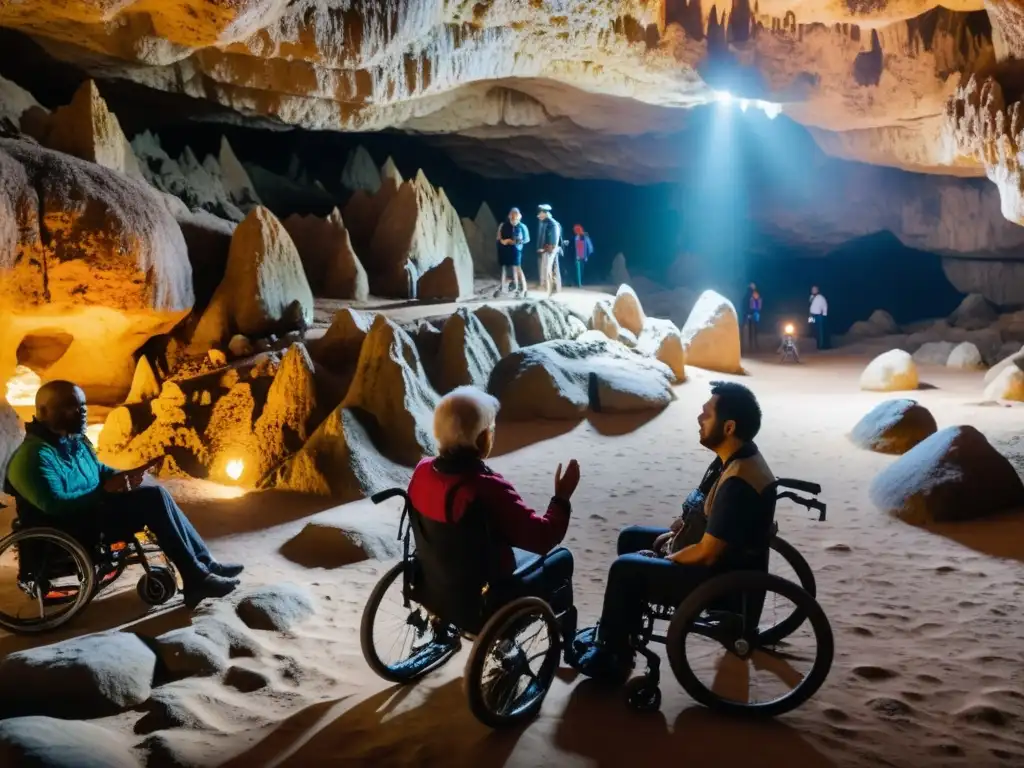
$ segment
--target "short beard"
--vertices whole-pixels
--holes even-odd
[[[713,431],[706,437],[701,437],[700,442],[703,446],[713,451],[717,449],[725,440],[724,430],[721,425],[716,425]]]

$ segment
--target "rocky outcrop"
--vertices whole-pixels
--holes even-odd
[[[709,370],[728,373],[741,373],[739,321],[731,301],[711,290],[701,293],[681,330],[682,339],[687,363],[691,365]]]
[[[442,329],[437,364],[439,391],[444,394],[459,386],[470,385],[485,389],[491,372],[501,357],[497,345],[477,315],[464,308],[461,308],[447,318]]]
[[[903,454],[937,431],[937,426],[934,417],[925,407],[911,399],[895,399],[885,401],[872,408],[854,427],[849,437],[854,444],[863,449],[890,454]]]
[[[653,357],[668,366],[674,375],[676,383],[683,383],[686,379],[685,367],[686,361],[686,353],[679,330],[670,320],[646,317],[636,347],[638,352]]]
[[[342,173],[341,183],[345,188],[354,192],[360,190],[370,194],[376,193],[381,185],[381,175],[370,154],[363,146],[359,145],[348,154]]]
[[[33,95],[12,81],[0,77],[0,136],[7,134],[12,137],[21,131],[21,120],[26,111],[33,109],[38,118],[45,118],[48,113],[46,109],[39,105]]]
[[[150,337],[171,330],[193,306],[192,272],[181,231],[159,195],[145,185],[99,165],[47,150],[28,142],[0,139],[0,303],[0,381],[6,381],[20,361],[47,379],[66,378],[79,382],[93,403],[118,403],[128,394],[135,368],[133,353]]]
[[[236,331],[255,338],[309,326],[313,318],[313,297],[298,251],[284,227],[270,211],[257,206],[234,231],[224,276],[195,330],[191,347],[194,352],[203,351],[227,341]]]
[[[293,215],[284,220],[283,224],[297,248],[304,267],[309,285],[317,297],[365,301],[369,295],[369,284],[365,269],[353,249],[349,235],[339,211],[336,207],[327,218]]]
[[[421,170],[412,181],[403,182],[381,214],[370,245],[371,258],[368,263],[371,291],[375,295],[425,299],[464,298],[473,295],[473,262],[459,217],[442,189],[433,187]]]
[[[348,228],[352,242],[358,252],[366,256],[372,253],[371,248],[373,237],[383,213],[397,193],[404,181],[392,158],[388,157],[380,170],[380,183],[378,188],[373,194],[358,188],[346,204],[343,213],[344,218],[349,224]],[[373,266],[367,263],[367,267]]]

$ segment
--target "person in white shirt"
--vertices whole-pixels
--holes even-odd
[[[817,349],[822,350],[828,348],[828,339],[826,323],[828,307],[826,298],[819,292],[819,288],[816,285],[811,288],[809,316],[808,321],[812,326],[811,330],[815,335],[817,342]]]

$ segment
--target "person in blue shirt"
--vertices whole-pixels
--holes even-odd
[[[561,225],[551,214],[551,205],[541,203],[538,207],[538,216],[539,220],[537,242],[539,281],[539,289],[549,294],[560,291],[562,286],[559,258],[562,252],[562,230]]]
[[[574,250],[577,286],[582,288],[583,282],[583,276],[585,264],[593,253],[593,245],[588,233],[586,233],[581,224],[575,224],[573,228],[574,232]]]
[[[517,208],[513,207],[508,214],[508,218],[499,225],[496,238],[499,262],[501,269],[501,280],[498,290],[494,293],[495,298],[499,298],[506,292],[507,280],[507,271],[511,269],[514,285],[513,296],[517,298],[525,297],[527,293],[527,285],[525,275],[522,269],[522,250],[524,245],[530,242],[530,238],[527,227],[521,222],[521,211]]]

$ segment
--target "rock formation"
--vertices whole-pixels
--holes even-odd
[[[365,301],[369,295],[369,285],[365,269],[353,249],[349,235],[339,211],[336,207],[326,219],[315,216],[290,216],[284,220],[283,224],[299,252],[308,281],[315,296],[319,297]]]
[[[911,399],[895,399],[883,401],[873,408],[855,425],[849,437],[852,442],[859,447],[881,453],[896,454],[903,454],[937,431],[937,426],[934,417],[925,407]]]
[[[112,170],[22,141],[0,139],[0,176],[5,180],[0,195],[0,304],[6,310],[0,314],[0,381],[6,381],[21,362],[47,378],[70,378],[81,384],[92,402],[118,403],[128,394],[135,368],[133,354],[149,337],[170,331],[193,306],[192,273],[181,231],[157,192]]]
[[[985,368],[981,353],[975,345],[968,341],[964,341],[951,350],[946,362],[947,367],[968,370],[977,370]]]
[[[638,352],[653,357],[668,366],[675,376],[676,383],[682,383],[686,378],[685,370],[686,358],[686,353],[679,330],[671,321],[652,317],[646,317],[636,347]]]
[[[861,374],[860,381],[861,390],[886,392],[894,391],[917,390],[919,383],[917,368],[912,356],[903,350],[894,349],[880,355],[872,360]]]
[[[742,373],[740,357],[741,348],[739,324],[735,309],[730,301],[716,292],[708,290],[702,293],[691,311],[681,331],[687,364],[701,368],[727,373]]]
[[[1014,365],[1010,365],[1001,370],[999,374],[985,386],[984,395],[986,400],[1024,401],[1024,372]]]
[[[635,291],[628,284],[622,284],[618,288],[612,308],[615,318],[620,326],[638,336],[644,328],[645,315],[639,299]]]
[[[371,243],[381,217],[385,210],[404,182],[402,176],[389,156],[380,170],[380,183],[378,188],[373,194],[358,188],[345,205],[342,216],[349,223],[348,227],[352,242],[358,253],[364,254],[364,258],[371,253]]]
[[[381,175],[368,151],[360,144],[355,150],[351,151],[346,159],[341,178],[342,185],[353,192],[359,190],[372,194],[377,192],[381,184]]]
[[[461,385],[473,385],[485,390],[491,372],[501,357],[498,348],[490,334],[476,314],[461,307],[457,312],[448,317],[442,329],[437,367],[440,393],[446,393]]]

